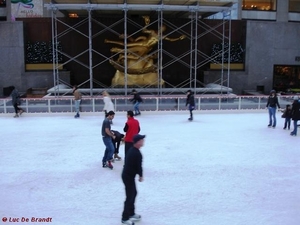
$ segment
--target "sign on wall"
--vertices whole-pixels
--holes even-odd
[[[39,0],[11,0],[11,8],[12,18],[23,18],[42,17],[43,15],[43,1]]]

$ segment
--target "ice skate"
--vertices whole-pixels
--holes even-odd
[[[129,217],[129,220],[134,221],[139,221],[141,219],[141,215],[135,214],[134,215]]]
[[[118,161],[122,160],[121,159],[120,155],[119,157],[118,154],[114,154],[114,160]]]
[[[130,220],[125,220],[127,221],[122,220],[122,222],[121,220],[122,224],[130,225],[134,225],[135,223],[134,222]]]
[[[80,116],[78,112],[74,117],[75,118],[79,118]]]
[[[20,111],[19,109],[19,115],[21,116],[24,111],[23,110],[22,108]]]
[[[18,118],[20,116],[17,114],[15,114],[14,118]]]
[[[273,126],[270,124],[268,124],[268,128],[271,128]]]
[[[111,161],[108,161],[107,166],[109,168],[112,170],[113,168],[113,164],[112,166]]]
[[[103,162],[102,164],[103,168],[106,168],[107,166],[106,162]]]

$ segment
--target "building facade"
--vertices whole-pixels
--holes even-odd
[[[236,20],[246,21],[245,32],[245,42],[244,69],[239,70],[230,69],[228,77],[228,86],[232,88],[235,94],[241,94],[245,93],[249,90],[259,91],[263,93],[267,93],[274,88],[280,91],[285,91],[288,89],[296,90],[300,88],[300,47],[298,43],[300,31],[300,0],[290,0],[286,1],[276,0],[238,0],[234,1],[218,1],[221,2],[231,2],[232,6],[231,19]],[[55,85],[55,80],[51,71],[26,71],[25,55],[26,47],[24,38],[26,30],[22,21],[13,15],[18,15],[14,13],[9,0],[2,0],[0,3],[0,40],[0,90],[8,86],[13,85],[23,92],[30,88],[51,87]],[[219,79],[221,71],[208,69],[204,71],[203,79],[204,83],[212,83]],[[23,12],[23,16],[34,17],[37,21],[43,17],[50,17],[51,13],[44,7],[39,7],[39,12]],[[70,83],[70,71],[64,71],[59,75],[66,83]],[[210,19],[218,19],[217,13],[207,17]],[[59,17],[70,16],[65,12],[59,12]]]

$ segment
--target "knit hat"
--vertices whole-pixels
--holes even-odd
[[[136,134],[133,138],[133,143],[136,143],[141,140],[145,138],[147,136],[145,135]]]

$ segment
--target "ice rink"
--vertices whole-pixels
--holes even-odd
[[[289,136],[290,131],[282,129],[284,121],[277,112],[277,129],[267,128],[269,114],[263,110],[258,112],[252,111],[245,112],[231,111],[224,112],[212,111],[195,112],[193,123],[188,121],[188,112],[144,112],[137,118],[140,122],[142,134],[146,134],[145,146],[141,150],[143,156],[144,182],[137,182],[138,194],[136,201],[136,213],[143,215],[141,220],[135,224],[142,225],[300,225],[300,130],[297,137]],[[65,225],[120,225],[125,195],[124,186],[121,179],[123,161],[114,162],[114,170],[102,168],[101,162],[104,151],[104,146],[101,136],[101,127],[104,113],[82,113],[80,119],[74,119],[73,114],[28,114],[24,113],[21,118],[13,118],[13,114],[0,114],[1,136],[0,169],[0,224],[42,224]],[[113,130],[122,131],[126,120],[126,112],[117,112],[112,126]],[[120,156],[124,156],[124,144],[120,148]]]

